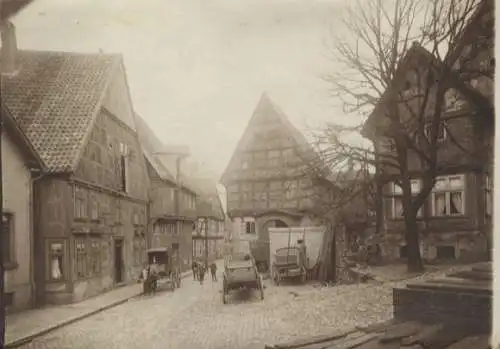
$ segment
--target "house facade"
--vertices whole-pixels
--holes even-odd
[[[177,165],[181,165],[180,160],[173,162],[166,158],[174,155],[166,152],[166,148],[157,138],[153,131],[140,116],[136,115],[139,136],[150,182],[149,197],[148,226],[150,227],[148,247],[153,248],[166,248],[171,251],[179,262],[183,271],[190,269],[192,260],[192,228],[196,218],[196,212],[197,192],[184,175],[177,177]]]
[[[313,152],[303,135],[293,126],[286,116],[271,100],[264,92],[237,147],[221,179],[221,183],[225,186],[227,195],[227,213],[232,222],[232,239],[234,244],[245,249],[249,241],[257,241],[269,261],[268,227],[285,227],[299,226],[315,206],[315,197],[318,193],[318,189],[306,173]]]
[[[193,258],[200,260],[204,260],[208,257],[209,262],[222,258],[225,252],[225,215],[223,211],[219,196],[216,190],[211,190],[209,194],[207,191],[202,192],[198,200],[197,209],[197,220],[193,228],[192,237],[193,241],[192,252]]]
[[[438,171],[435,185],[417,215],[421,243],[420,248],[422,257],[427,260],[472,260],[483,259],[491,248],[492,236],[492,199],[493,195],[492,174],[494,131],[493,120],[487,120],[452,87],[446,91],[442,116],[438,132]],[[401,175],[385,167],[382,179],[385,183],[383,193],[385,243],[383,245],[383,253],[387,259],[406,258],[406,247],[404,239],[404,231],[405,227],[402,214],[402,192],[400,187],[395,184]],[[403,95],[412,93],[416,87],[414,83],[418,68],[418,60],[430,56],[429,52],[422,52],[422,48],[409,51],[408,63],[395,79],[402,80],[397,84]],[[412,194],[418,194],[422,184],[422,167],[416,155],[410,152],[409,166]],[[482,72],[492,69],[492,35],[490,35],[485,50],[472,61],[457,59],[461,62],[479,67]],[[492,80],[482,73],[481,77],[471,77],[471,85],[492,100],[493,94]],[[382,136],[381,132],[374,132],[372,138],[378,153],[392,154],[396,151],[389,140]],[[478,42],[480,37],[467,30],[462,43],[456,46],[465,47],[462,52],[468,52],[467,47]],[[378,117],[372,114],[371,118]]]
[[[43,170],[42,162],[26,137],[15,122],[7,109],[2,107],[2,113],[3,129],[1,134],[2,164],[2,232],[1,241],[3,260],[5,270],[4,279],[4,294],[6,307],[8,312],[23,310],[33,307],[35,286],[34,279],[34,268],[35,262],[33,256],[34,245],[33,222],[33,184]]]
[[[34,265],[35,301],[37,305],[71,303],[100,293],[121,284],[136,280],[144,260],[146,244],[146,219],[148,179],[145,165],[135,127],[134,116],[122,59],[120,55],[86,54],[17,50],[16,44],[5,48],[10,51],[4,58],[9,59],[14,72],[4,78],[2,96],[15,121],[26,135],[47,168],[35,183],[33,188],[34,248]],[[15,42],[15,33],[8,34]]]

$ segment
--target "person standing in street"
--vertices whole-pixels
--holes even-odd
[[[217,272],[217,267],[215,262],[213,262],[210,266],[211,275],[212,277],[212,281],[217,281],[216,270]]]
[[[205,272],[205,266],[200,263],[199,265],[198,263],[198,275],[201,286],[202,285],[204,280]]]
[[[198,272],[198,265],[196,261],[197,260],[193,260],[192,265],[193,278],[195,281],[199,279]]]

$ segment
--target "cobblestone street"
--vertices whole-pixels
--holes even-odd
[[[23,347],[25,349],[54,349],[143,348],[179,349],[183,348],[202,349],[262,349],[266,343],[274,343],[299,337],[328,334],[337,330],[347,330],[356,325],[367,325],[374,322],[388,320],[392,315],[392,287],[404,285],[405,281],[376,284],[349,285],[330,287],[315,287],[311,285],[283,285],[277,288],[267,279],[264,302],[260,300],[256,292],[252,297],[233,295],[229,304],[223,305],[221,298],[221,282],[206,281],[203,286],[189,278],[184,280],[182,288],[172,293],[166,292],[150,297],[137,297],[120,306],[108,310],[48,334]],[[425,279],[432,275],[437,276],[445,272],[434,272],[416,279]]]
[[[266,280],[265,300],[261,301],[257,294],[250,297],[233,295],[229,304],[223,305],[220,294],[221,282],[214,283],[209,280],[202,286],[191,279],[185,279],[181,289],[171,293],[165,292],[152,297],[138,297],[124,304],[55,331],[37,339],[23,348],[65,349],[116,348],[152,348],[172,349],[183,348],[244,349],[263,348],[264,344],[303,335],[329,333],[335,328],[346,328],[358,323],[365,323],[376,317],[384,319],[391,317],[391,288],[371,285],[328,288],[315,288],[311,286],[284,286],[276,287]]]

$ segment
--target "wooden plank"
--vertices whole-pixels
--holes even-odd
[[[375,333],[382,332],[386,330],[391,326],[395,325],[397,322],[393,317],[392,319],[379,323],[366,326],[356,326],[356,329],[363,332],[368,333]]]
[[[366,334],[362,332],[357,332],[352,336],[348,336],[343,339],[339,340],[335,343],[333,343],[329,346],[327,346],[320,348],[306,348],[309,349],[353,349],[358,347],[364,344],[374,340],[378,341],[381,335],[374,333],[370,333]]]
[[[317,344],[339,339],[345,337],[349,334],[355,331],[339,331],[331,334],[326,335],[322,335],[305,338],[301,338],[291,341],[287,343],[279,344],[274,345],[274,349],[290,349],[301,348],[308,345]]]
[[[399,342],[398,341],[394,341],[389,343],[383,343],[377,338],[373,339],[373,340],[363,344],[358,347],[354,348],[357,349],[400,349],[401,347]],[[420,349],[424,349],[422,348],[417,348]],[[406,348],[404,349],[408,349],[410,348]]]
[[[407,337],[414,335],[420,331],[423,327],[423,325],[419,323],[411,321],[400,323],[387,329],[387,331],[383,337],[379,340],[383,343],[386,343],[394,341],[400,341],[402,338]]]
[[[442,324],[436,324],[434,325],[426,326],[420,331],[415,334],[405,338],[403,338],[401,342],[402,346],[410,346],[414,345],[419,344],[428,337],[433,335],[437,332],[441,330],[445,326]]]
[[[467,337],[459,341],[454,343],[450,346],[449,346],[445,349],[488,349],[491,347],[490,344],[490,340],[489,336],[485,335],[481,335],[483,336],[475,336]]]

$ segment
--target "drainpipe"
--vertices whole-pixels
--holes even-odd
[[[30,169],[31,174],[32,176],[29,181],[29,231],[30,253],[30,280],[32,292],[32,297],[31,306],[32,308],[36,307],[37,303],[37,287],[40,286],[36,284],[35,270],[35,260],[39,255],[35,250],[36,246],[35,241],[36,241],[34,225],[35,213],[34,207],[37,202],[34,197],[35,193],[35,184],[46,175],[38,169]],[[38,176],[34,177],[33,178],[33,174],[39,172]]]

